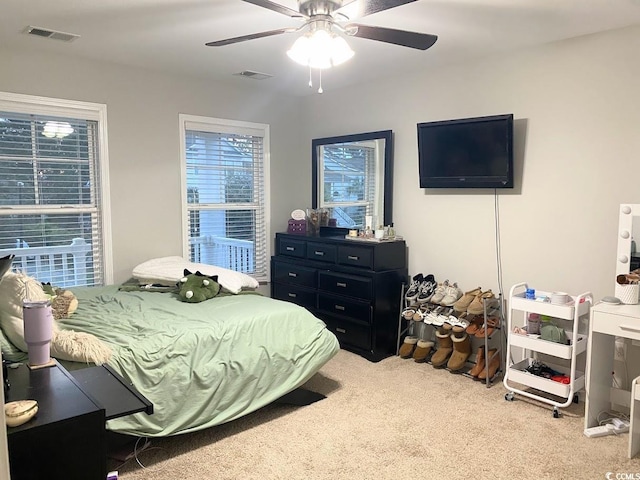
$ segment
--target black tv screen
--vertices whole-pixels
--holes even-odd
[[[418,137],[419,168],[420,188],[513,188],[513,114],[504,114],[491,116],[421,123],[417,125]]]

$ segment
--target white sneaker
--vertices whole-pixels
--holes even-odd
[[[449,284],[448,280],[446,280],[437,286],[433,295],[430,300],[430,303],[439,304],[446,294],[446,290],[449,286]]]
[[[449,286],[445,289],[445,295],[439,303],[444,306],[448,307],[453,305],[457,300],[461,298],[463,294],[462,289],[458,288],[457,283],[453,283],[453,285]]]

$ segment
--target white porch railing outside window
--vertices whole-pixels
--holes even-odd
[[[50,282],[53,287],[85,286],[92,285],[92,275],[88,275],[91,269],[90,263],[91,244],[80,238],[75,238],[70,245],[43,247],[23,247],[11,249],[0,249],[0,257],[14,254],[13,269],[25,273],[41,282]],[[18,239],[17,244],[23,244]]]
[[[254,260],[254,242],[211,235],[193,237],[189,239],[190,243],[191,259],[194,262],[214,265],[244,273],[250,273],[255,271]]]

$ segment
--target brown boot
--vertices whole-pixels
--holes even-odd
[[[451,339],[453,344],[453,352],[447,363],[447,367],[452,371],[457,371],[463,368],[471,353],[471,341],[468,335],[463,333],[461,336],[451,335]]]
[[[399,349],[399,357],[406,359],[411,357],[418,341],[418,338],[414,336],[406,336],[402,344]]]
[[[449,333],[444,334],[439,331],[436,333],[437,345],[437,349],[431,359],[431,362],[434,367],[440,367],[444,365],[447,361],[452,353],[453,347],[451,337]]]
[[[476,355],[476,361],[475,365],[469,372],[470,375],[476,378],[485,367],[485,346],[480,346]]]
[[[415,362],[420,363],[425,362],[435,343],[431,341],[422,340],[418,340],[416,347],[413,353],[413,358]]]
[[[479,373],[477,378],[481,380],[491,379],[496,373],[500,366],[500,353],[495,349],[490,349],[487,353],[485,361],[488,362],[487,368],[483,368],[481,372]]]

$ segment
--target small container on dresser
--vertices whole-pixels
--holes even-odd
[[[283,233],[276,233],[275,254],[272,258],[271,297],[296,303],[304,307],[323,320],[339,340],[342,347],[362,355],[369,360],[377,361],[395,353],[397,338],[397,313],[400,307],[402,285],[407,279],[407,267],[406,246],[404,241],[375,241],[369,242],[347,239],[343,236],[331,236],[327,237],[294,235]]]

